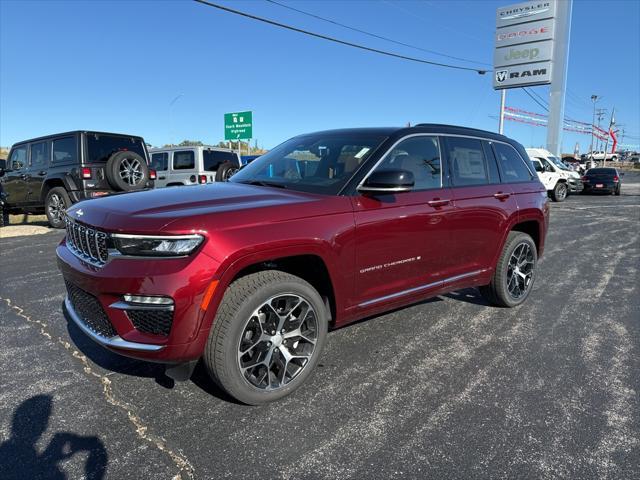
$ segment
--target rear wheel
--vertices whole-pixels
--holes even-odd
[[[527,299],[534,283],[537,264],[537,251],[535,243],[528,234],[512,230],[509,234],[502,253],[498,261],[491,283],[486,286],[480,288],[481,293],[493,305],[512,308],[519,305]]]
[[[205,350],[204,361],[210,375],[226,392],[243,403],[254,405],[267,403],[281,398],[291,393],[306,381],[316,365],[325,342],[328,325],[328,317],[324,303],[316,290],[301,278],[280,271],[268,270],[245,276],[233,282],[225,293],[213,323],[213,327]]]
[[[551,193],[552,200],[556,202],[561,202],[565,200],[568,194],[567,184],[563,182],[558,182],[555,186]]]
[[[62,187],[55,187],[49,190],[45,198],[45,212],[51,227],[56,228],[64,228],[65,224],[64,219],[66,213],[66,209],[72,204],[66,190]]]

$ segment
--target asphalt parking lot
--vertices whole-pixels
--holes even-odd
[[[233,402],[216,389],[199,366],[192,381],[171,385],[161,367],[118,357],[94,344],[66,320],[61,310],[65,287],[55,265],[54,250],[63,232],[0,239],[0,471],[9,478],[82,478],[148,478],[375,479],[404,478],[640,478],[640,172],[625,175],[622,196],[571,196],[564,203],[552,205],[552,224],[530,301],[513,310],[489,307],[474,289],[456,292],[331,332],[319,368],[306,386],[280,402],[263,407],[248,407]]]

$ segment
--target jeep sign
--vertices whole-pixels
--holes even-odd
[[[504,66],[551,60],[553,43],[552,41],[544,41],[539,42],[516,45],[495,49],[494,54],[494,67],[496,68]]]
[[[496,68],[494,75],[494,88],[498,89],[546,84],[550,83],[551,77],[552,63],[548,61],[544,62],[532,63],[521,65],[501,67]]]
[[[554,47],[556,0],[526,2],[499,8],[496,14],[496,25],[494,59],[494,89],[500,89],[547,84],[551,83],[551,69],[553,61]]]

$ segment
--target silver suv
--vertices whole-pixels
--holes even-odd
[[[178,147],[156,148],[149,151],[151,159],[151,168],[157,172],[157,178],[155,184],[156,188],[162,187],[211,183],[215,181],[226,181],[241,168],[240,158],[237,153],[229,149],[210,146],[190,146],[188,147]]]

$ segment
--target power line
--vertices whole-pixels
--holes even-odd
[[[309,12],[304,11],[299,9],[279,2],[274,0],[265,0],[265,1],[310,17],[348,29],[368,36],[390,42],[399,45],[411,48],[432,54],[465,62],[490,66],[492,65],[486,63],[446,54],[432,50],[409,44],[386,37],[344,24]]]
[[[523,88],[522,90],[537,104],[541,107],[546,111],[549,112],[549,110],[547,106],[546,106],[540,101],[535,97],[532,94],[527,88]]]
[[[193,0],[196,2],[221,10],[255,20],[275,26],[311,36],[351,47],[391,57],[402,59],[419,63],[442,67],[475,72],[483,76],[488,70],[461,66],[430,61],[386,51],[342,40],[332,37],[302,29],[289,25],[254,15],[204,0]]]

